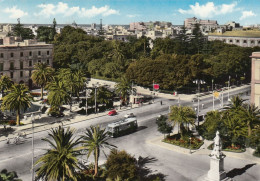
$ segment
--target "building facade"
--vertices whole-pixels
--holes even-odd
[[[251,47],[260,46],[260,37],[246,37],[230,36],[214,35],[208,35],[208,40],[210,41],[219,40],[229,44],[232,44],[237,45],[243,47]]]
[[[251,79],[251,103],[256,105],[254,106],[256,106],[260,107],[260,52],[253,52],[251,58],[252,58]]]
[[[14,42],[14,37],[6,37],[4,40],[4,44],[0,46],[0,76],[4,75],[8,76],[16,83],[24,83],[32,89],[32,84],[31,75],[35,64],[40,62],[49,64],[51,67],[52,65],[53,44],[47,44],[43,42],[38,42],[35,40],[25,40],[22,42]]]

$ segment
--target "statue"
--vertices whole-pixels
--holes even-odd
[[[226,156],[221,152],[222,148],[222,143],[219,135],[219,131],[216,132],[216,137],[214,139],[214,146],[213,150],[209,156],[212,157],[214,157],[218,159],[223,158]]]

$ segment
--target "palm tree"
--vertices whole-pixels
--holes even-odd
[[[0,91],[2,92],[2,96],[4,96],[4,91],[7,91],[13,84],[11,79],[9,79],[11,78],[5,75],[3,75],[2,77],[1,75],[0,82]]]
[[[51,148],[46,150],[48,151],[38,160],[37,159],[36,165],[40,165],[36,172],[37,175],[36,180],[42,178],[42,180],[56,180],[60,181],[71,180],[77,181],[77,174],[76,169],[80,169],[78,163],[77,156],[81,155],[80,151],[82,147],[80,146],[81,142],[81,137],[77,139],[72,135],[76,132],[68,127],[65,131],[63,127],[59,126],[60,127],[56,129],[52,129],[48,135],[52,138],[52,140],[45,138],[41,140],[48,142]]]
[[[53,79],[54,69],[49,66],[48,64],[44,63],[36,63],[34,67],[35,70],[33,72],[31,77],[34,83],[39,86],[41,87],[41,99],[43,99],[43,90],[47,83],[51,81]]]
[[[186,130],[188,131],[189,129],[188,124],[190,124],[194,125],[195,121],[196,115],[193,109],[192,108],[183,106],[171,106],[171,110],[169,114],[169,119],[172,123],[173,121],[173,128],[177,123],[179,128],[182,125],[186,124]],[[183,137],[183,131],[181,128],[181,137]]]
[[[92,153],[93,153],[95,161],[95,172],[94,176],[96,176],[98,173],[98,162],[100,154],[100,150],[103,148],[107,148],[112,149],[114,146],[114,148],[117,146],[112,145],[107,142],[108,138],[107,132],[105,132],[105,129],[101,129],[99,126],[95,127],[91,126],[90,129],[86,129],[86,132],[84,136],[83,137],[83,146],[86,150],[87,148],[87,158],[89,158]]]
[[[17,173],[13,171],[12,172],[8,172],[7,169],[3,169],[0,173],[0,181],[23,181],[20,179],[18,179]]]
[[[32,97],[29,93],[28,87],[23,84],[15,84],[9,89],[10,93],[6,95],[3,99],[3,102],[1,106],[2,110],[5,110],[16,111],[17,125],[20,125],[20,112],[23,111],[25,112],[31,105]]]
[[[237,96],[232,97],[231,102],[231,103],[226,109],[234,111],[237,111],[242,108],[243,103],[244,101],[241,97],[237,95]]]
[[[248,128],[248,137],[250,137],[252,133],[252,129],[255,125],[259,125],[260,123],[260,112],[258,108],[259,107],[257,107],[253,104],[244,104],[242,110],[243,111],[240,111],[241,118],[245,121]]]
[[[49,92],[48,96],[47,98],[51,106],[51,108],[55,110],[56,109],[60,108],[61,105],[69,103],[71,99],[68,91],[69,89],[65,83],[61,81],[59,81],[56,77],[53,82],[48,83],[46,87]]]
[[[121,95],[122,102],[124,103],[126,102],[128,97],[131,93],[132,87],[131,88],[131,84],[124,75],[121,79],[121,81],[115,85],[115,92],[120,95]]]
[[[79,92],[83,90],[84,89],[84,85],[87,79],[86,76],[83,71],[79,70],[78,70],[74,72],[73,75],[73,80],[74,84],[73,89],[75,91],[73,91],[77,96],[79,100]]]

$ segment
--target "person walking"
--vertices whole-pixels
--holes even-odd
[[[160,102],[161,106],[162,104],[162,99]]]

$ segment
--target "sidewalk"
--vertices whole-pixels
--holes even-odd
[[[168,149],[168,150],[184,154],[189,155],[209,155],[212,151],[213,150],[208,150],[207,148],[213,141],[204,140],[204,144],[197,150],[191,150],[191,154],[189,149],[184,148],[167,143],[162,142],[163,138],[164,137],[158,137],[151,140],[145,141],[149,144],[152,144],[156,146],[158,146],[164,149]],[[250,161],[254,163],[260,164],[260,158],[258,158],[252,155],[254,151],[253,149],[249,148],[247,148],[245,152],[241,153],[236,153],[232,152],[222,151],[227,157],[232,157],[237,159],[246,160]]]

